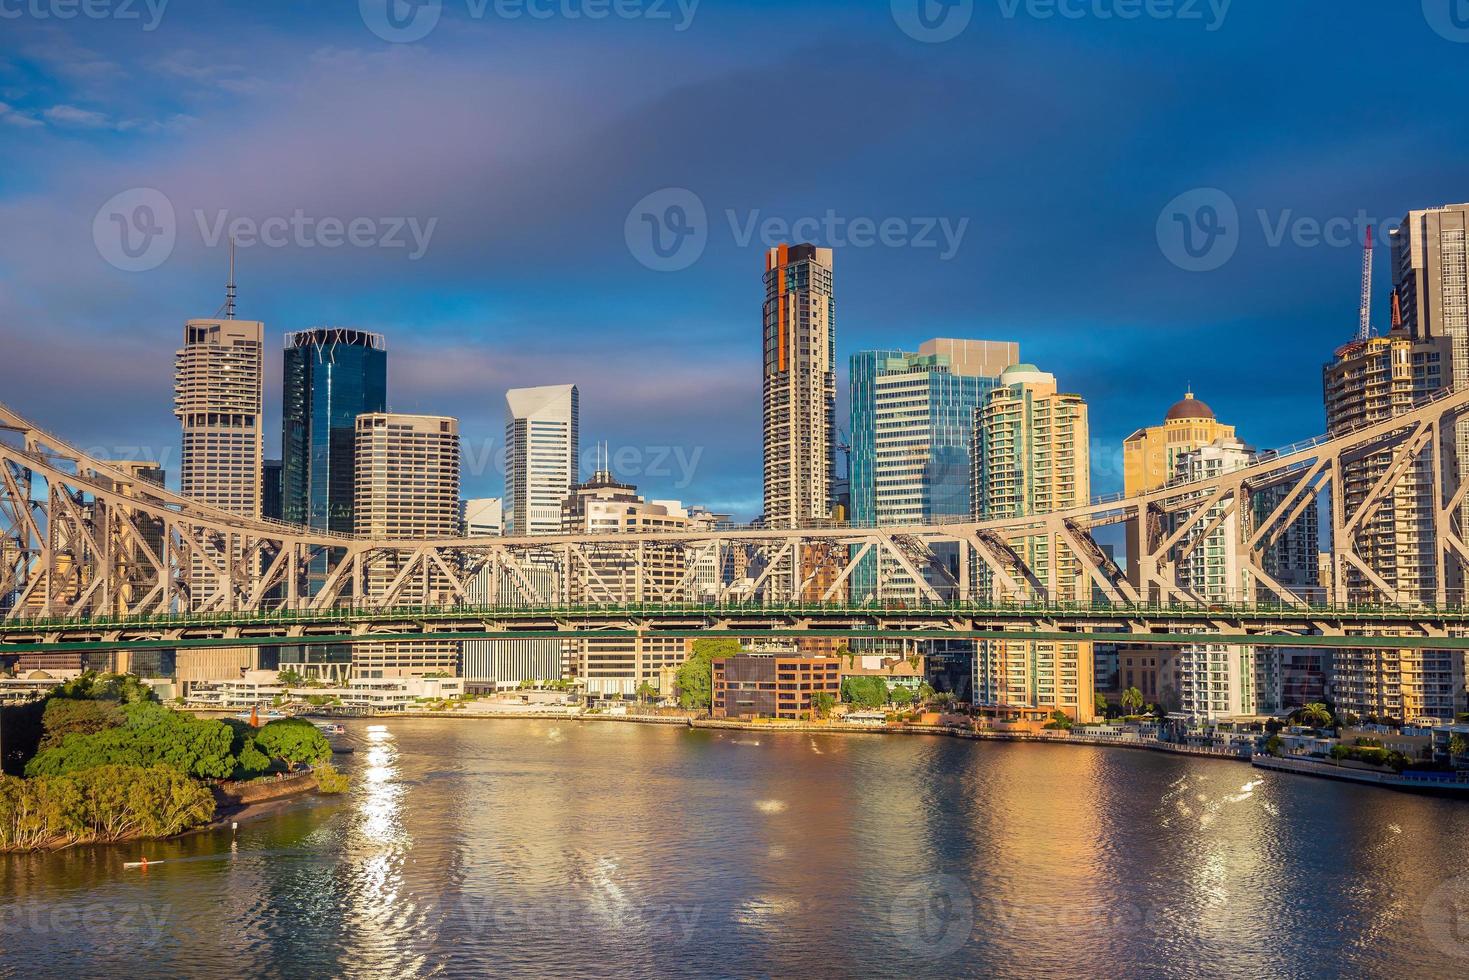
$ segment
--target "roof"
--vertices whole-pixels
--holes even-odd
[[[1216,417],[1212,409],[1205,403],[1195,398],[1191,391],[1186,393],[1185,397],[1173,405],[1168,411],[1165,417],[1165,421],[1192,419],[1203,419],[1214,420]]]

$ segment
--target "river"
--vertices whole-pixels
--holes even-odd
[[[938,737],[711,732],[610,722],[403,720],[349,722],[351,793],[307,800],[239,826],[169,842],[1,857],[0,975],[209,977],[582,976],[612,977],[755,976],[1449,977],[1469,968],[1469,805],[1253,769],[1242,764],[1121,749],[977,742]],[[144,872],[121,867],[143,854],[156,863]]]

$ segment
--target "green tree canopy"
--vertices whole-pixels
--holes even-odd
[[[895,686],[891,693],[891,699],[894,704],[900,707],[906,707],[912,704],[914,700],[914,696],[911,690],[905,687],[899,686]]]
[[[848,703],[864,708],[878,708],[888,703],[889,695],[887,683],[882,677],[872,676],[850,676],[843,679],[841,685],[842,699]]]
[[[836,698],[828,691],[817,691],[811,695],[811,705],[817,716],[824,718],[829,717],[836,702]]]
[[[44,734],[39,747],[43,750],[60,746],[67,735],[74,734],[89,735],[120,726],[127,720],[119,703],[115,701],[66,698],[53,698],[46,700],[42,721]]]
[[[236,769],[236,760],[231,753],[234,731],[222,721],[198,719],[170,710],[155,702],[135,702],[122,707],[126,720],[123,725],[90,734],[73,733],[64,737],[59,746],[39,752],[26,767],[27,776],[58,775],[108,765],[143,767],[166,766],[190,776],[218,779],[230,777]]]
[[[291,766],[316,763],[329,759],[332,754],[330,743],[322,733],[311,723],[302,719],[289,718],[272,721],[260,729],[255,737],[255,742],[261,752],[273,759],[277,759]]]
[[[712,700],[712,661],[717,658],[735,656],[741,651],[737,637],[707,637],[694,640],[691,656],[678,668],[676,676],[680,705],[686,709],[695,710],[708,710]]]

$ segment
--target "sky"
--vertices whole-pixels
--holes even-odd
[[[914,349],[931,336],[1006,340],[1090,404],[1094,493],[1121,489],[1121,440],[1160,418],[1187,387],[1262,450],[1322,432],[1320,365],[1357,330],[1361,240],[1369,223],[1380,237],[1410,209],[1469,200],[1469,0],[944,0],[331,0],[323,3],[0,0],[0,400],[74,443],[103,455],[158,459],[177,476],[178,426],[171,413],[172,359],[187,318],[215,315],[223,299],[229,233],[237,235],[238,316],[267,324],[266,455],[278,452],[282,335],[318,325],[353,326],[387,335],[391,410],[459,416],[466,443],[465,496],[500,494],[506,388],[577,383],[585,454],[606,441],[619,475],[648,493],[753,518],[761,499],[760,316],[764,247],[791,236],[834,247],[841,420],[846,418],[846,360],[860,349]],[[1376,250],[1374,324],[1386,330],[1390,273],[1387,247]]]

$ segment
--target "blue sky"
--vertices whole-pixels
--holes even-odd
[[[171,362],[185,319],[218,309],[226,261],[220,218],[241,228],[306,227],[239,247],[239,313],[268,325],[268,449],[278,443],[280,335],[319,324],[352,325],[388,335],[392,408],[459,415],[474,459],[465,492],[497,495],[506,387],[569,382],[582,386],[582,439],[623,449],[624,475],[648,492],[754,516],[760,496],[759,320],[762,222],[815,219],[816,243],[835,245],[840,360],[864,348],[909,348],[934,335],[1007,340],[1091,404],[1095,493],[1120,488],[1120,440],[1159,418],[1188,384],[1256,446],[1282,445],[1321,432],[1320,363],[1355,330],[1361,218],[1381,229],[1411,208],[1468,200],[1469,1],[1449,0],[1270,2],[1259,0],[969,0],[950,12],[964,28],[947,41],[915,40],[909,0],[802,2],[531,0],[532,18],[518,0],[422,0],[384,21],[383,2],[146,4],[141,0],[93,0],[93,15],[62,18],[67,0],[4,0],[0,11],[0,349],[7,365],[0,399],[90,449],[148,453],[177,469],[177,427],[170,413]],[[675,272],[648,268],[636,205],[664,214],[670,187],[689,192],[704,212],[697,255],[677,254]],[[168,202],[172,245],[129,272],[108,214],[138,217],[139,188]],[[1196,261],[1179,251],[1183,225],[1223,202],[1218,246]],[[1385,328],[1389,272],[1385,247],[1377,259],[1376,320]],[[395,44],[382,25],[429,23],[425,37]],[[357,241],[332,244],[331,221],[357,227]],[[867,218],[886,240],[846,233]],[[841,241],[823,241],[833,214]]]

